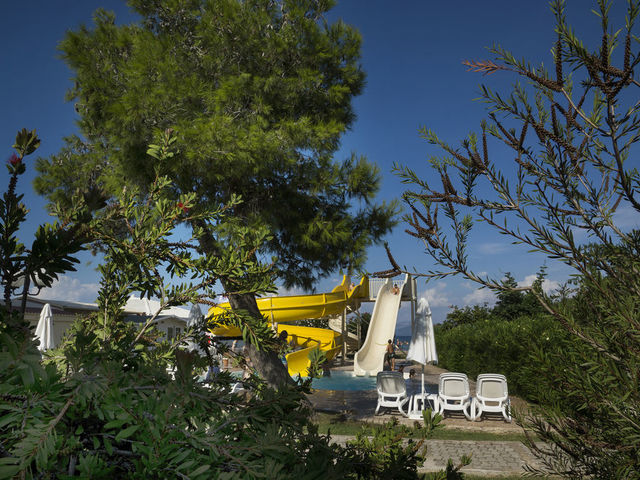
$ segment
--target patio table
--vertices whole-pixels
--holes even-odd
[[[437,394],[428,394],[424,392],[419,394],[415,394],[410,397],[409,406],[407,413],[407,418],[419,420],[423,418],[422,412],[428,408],[431,408],[432,413],[432,417],[438,412],[438,398]]]

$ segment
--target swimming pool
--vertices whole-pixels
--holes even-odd
[[[313,379],[312,384],[312,388],[319,390],[352,391],[376,391],[376,377],[364,376],[362,377],[356,376],[350,371],[332,371],[330,377],[325,377]],[[412,380],[406,380],[407,390],[409,395],[419,393],[421,388],[421,383],[419,377]],[[425,391],[428,393],[438,393],[438,386],[435,384],[425,383]]]
[[[367,376],[363,377],[354,376],[352,372],[346,371],[332,371],[331,376],[312,379],[312,386],[314,389],[323,390],[357,391],[368,390],[376,390],[376,377],[371,377]]]
[[[330,377],[313,378],[312,383],[312,388],[318,390],[347,391],[376,391],[376,376],[355,376],[352,371],[333,370]],[[420,378],[417,377],[412,380],[406,380],[407,392],[410,395],[420,392],[421,386]],[[438,393],[438,386],[434,384],[425,383],[425,391],[428,393]],[[231,375],[239,380],[242,376],[243,371],[231,371]]]

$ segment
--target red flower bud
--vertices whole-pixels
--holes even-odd
[[[185,206],[182,202],[178,202],[177,206],[182,209],[183,212],[186,213],[189,211],[189,207]]]
[[[9,158],[8,162],[11,166],[15,167],[19,165],[22,161],[22,159],[15,153],[13,153]]]

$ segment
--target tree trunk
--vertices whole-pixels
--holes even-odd
[[[248,354],[254,367],[265,381],[275,389],[287,383],[293,383],[287,369],[276,352],[268,350],[259,350],[256,345],[246,342]],[[257,318],[263,318],[258,308],[254,294],[241,294],[243,295],[230,294],[229,297],[230,304],[233,311],[242,310],[246,310],[253,316]],[[224,285],[224,279],[222,279],[223,287]]]
[[[288,384],[293,384],[293,379],[289,376],[288,371],[276,352],[268,350],[260,349],[246,340],[247,352],[249,357],[254,367],[262,378],[266,381],[268,385],[275,389]],[[251,294],[229,294],[229,301],[233,311],[244,310],[248,312],[255,318],[263,318],[257,306],[255,295]],[[219,255],[216,241],[208,230],[204,222],[198,222],[197,226],[201,228],[205,233],[198,240],[203,252],[208,255]],[[229,279],[221,278],[220,280],[225,291],[228,291],[227,285]]]

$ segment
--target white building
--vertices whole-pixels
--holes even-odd
[[[43,299],[38,297],[28,296],[25,314],[25,318],[34,329],[38,322],[43,306],[48,303],[51,307],[53,318],[53,334],[55,346],[60,343],[65,333],[75,319],[77,315],[85,315],[98,311],[98,305],[91,303],[75,302]],[[179,307],[169,307],[161,312],[156,318],[153,323],[158,330],[162,332],[167,339],[171,339],[180,334],[187,328],[190,312],[189,308]],[[132,296],[128,300],[123,310],[127,320],[139,324],[143,324],[160,309],[160,301],[144,299]],[[13,303],[14,308],[20,303],[17,298]]]

